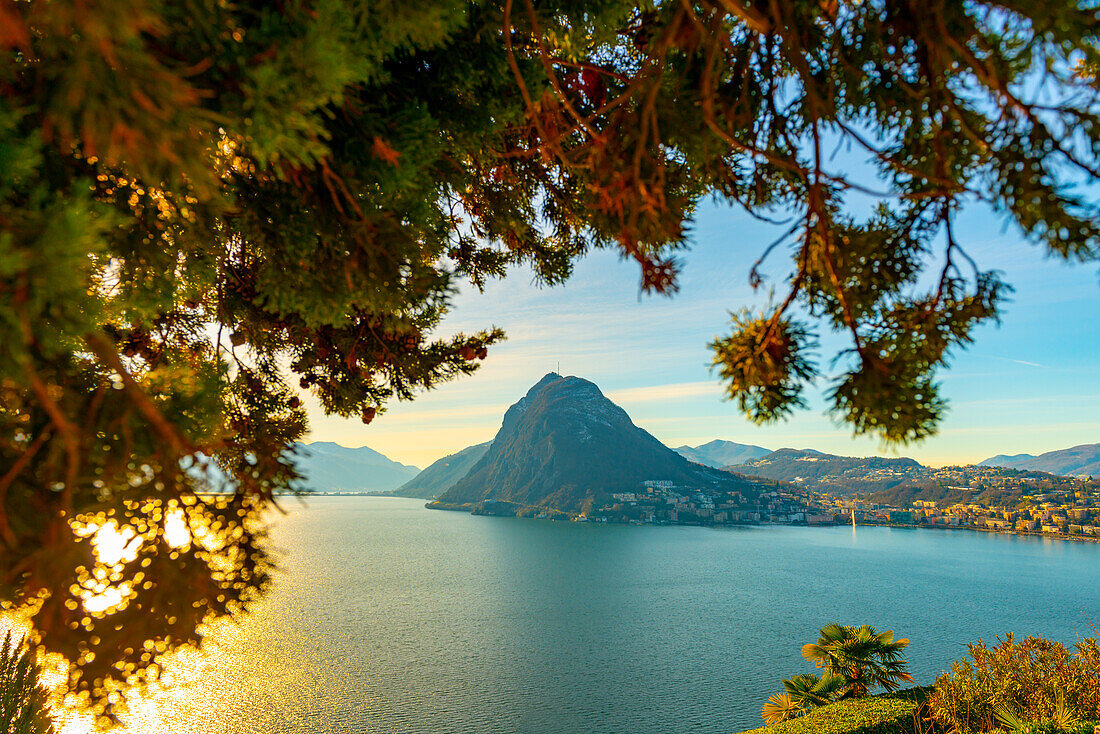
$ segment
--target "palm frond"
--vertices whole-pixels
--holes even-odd
[[[786,693],[771,695],[762,708],[761,715],[767,725],[772,725],[800,717],[805,714],[805,710]]]
[[[804,658],[808,660],[820,663],[824,662],[828,656],[827,655],[823,646],[818,644],[808,643],[802,647],[801,653]]]
[[[1064,692],[1059,692],[1059,696],[1057,705],[1051,719],[1052,723],[1060,730],[1068,730],[1075,726],[1078,722],[1072,710],[1066,705]]]
[[[796,675],[792,679],[782,681],[785,689],[794,702],[808,709],[830,703],[834,694],[844,680],[826,672],[826,677],[809,674]]]
[[[998,724],[1013,734],[1025,731],[1028,727],[1028,722],[1011,709],[1006,704],[999,704],[993,708],[993,714]]]

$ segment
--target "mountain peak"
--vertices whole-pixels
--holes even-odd
[[[586,379],[574,376],[560,377],[557,382],[561,383],[561,389],[573,392],[587,392],[603,396],[602,392],[596,384]],[[556,387],[556,383],[550,383]]]
[[[742,463],[763,457],[772,451],[758,446],[741,444],[721,439],[716,439],[698,446],[680,446],[674,450],[692,462],[718,468]]]
[[[531,387],[525,395],[530,396],[538,393],[543,388],[548,385],[560,380],[563,379],[562,375],[555,372],[549,372]]]
[[[295,444],[298,468],[303,477],[305,487],[317,491],[347,490],[352,491],[388,491],[396,488],[409,480],[419,472],[418,468],[391,460],[383,454],[366,446],[351,448],[329,441]]]
[[[442,504],[473,505],[488,500],[509,502],[522,507],[546,507],[576,512],[595,501],[607,499],[613,492],[633,492],[648,480],[669,481],[679,486],[711,493],[732,485],[749,492],[756,487],[736,476],[689,462],[633,423],[625,411],[606,397],[595,383],[579,377],[549,373],[507,410],[500,430],[489,449],[470,471],[439,498]]]
[[[300,442],[296,445],[307,455],[334,454],[341,454],[354,453],[363,456],[369,456],[375,458],[380,458],[391,461],[381,453],[367,446],[355,447],[348,447],[338,443],[330,441],[315,441],[308,443]]]

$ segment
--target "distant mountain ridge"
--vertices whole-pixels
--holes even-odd
[[[1035,455],[1023,453],[1015,455],[998,455],[986,459],[978,463],[979,466],[998,466],[1008,468],[1014,468],[1018,465],[1037,458]]]
[[[915,460],[908,458],[862,457],[847,457],[828,454],[809,449],[803,450],[784,448],[752,461],[725,467],[727,471],[793,483],[820,491],[848,494],[857,492],[887,489],[923,478],[928,474],[929,470]]]
[[[296,443],[298,469],[304,478],[304,486],[313,491],[388,491],[396,489],[417,475],[420,471],[417,467],[399,463],[368,447],[350,448],[331,442],[315,442],[308,444]]]
[[[1008,467],[994,462],[1003,458],[995,457],[981,464],[933,468],[925,466],[910,458],[849,457],[826,454],[813,450],[781,449],[759,459],[725,468],[745,475],[791,483],[809,490],[838,496],[860,494],[872,497],[874,502],[907,506],[917,499],[951,502],[973,502],[1012,505],[1025,495],[1062,491],[1075,480],[1033,467]],[[1058,458],[1067,463],[1074,457],[1068,454]],[[1087,452],[1077,452],[1078,461]]]
[[[735,487],[746,494],[758,493],[759,485],[735,475],[692,463],[631,422],[626,412],[603,395],[596,385],[584,379],[548,373],[505,413],[499,432],[484,455],[463,478],[437,499],[441,506],[471,506],[488,501],[507,502],[522,507],[541,507],[577,513],[615,492],[635,492],[645,480],[663,480],[704,490],[709,487]]]
[[[980,466],[991,466],[1038,471],[1065,476],[1100,476],[1100,443],[1078,445],[1070,448],[1047,452],[1037,456],[1029,454],[1007,455],[999,455],[986,459],[979,463]]]
[[[458,480],[462,479],[487,451],[492,441],[468,447],[460,451],[437,460],[395,491],[395,495],[399,496],[424,499],[434,499],[451,488]]]
[[[771,453],[770,449],[723,440],[714,440],[707,443],[693,447],[685,445],[673,449],[678,453],[693,462],[717,468],[738,464],[754,460]]]

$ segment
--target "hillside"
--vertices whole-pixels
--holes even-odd
[[[886,489],[921,480],[929,470],[911,458],[845,457],[821,453],[813,450],[788,449],[778,450],[759,459],[723,468],[737,473],[793,483],[816,491],[837,494],[848,494]]]
[[[717,468],[738,464],[758,459],[772,452],[768,449],[753,445],[748,445],[722,440],[714,440],[707,443],[693,447],[685,445],[673,450],[693,462]]]
[[[348,448],[329,441],[296,445],[298,467],[304,478],[304,486],[313,491],[390,491],[402,485],[419,473],[418,467],[401,464],[368,447]]]
[[[985,466],[996,466],[1015,469],[1039,471],[1066,476],[1100,476],[1100,443],[1080,445],[1065,449],[1047,452],[1037,456],[1029,454],[1007,455],[998,455],[984,460],[978,465]]]
[[[549,373],[506,411],[500,430],[488,450],[464,478],[438,498],[441,506],[476,506],[486,501],[510,503],[520,507],[541,507],[577,513],[617,492],[633,492],[641,488],[645,480],[662,480],[708,493],[731,487],[745,495],[758,494],[757,486],[741,477],[690,462],[632,423],[625,411],[605,397],[596,385],[584,379]]]
[[[486,452],[492,441],[471,446],[436,461],[394,492],[398,496],[425,499],[434,499],[449,489],[459,480],[464,477]]]
[[[1074,502],[1073,495],[1080,492],[1090,496],[1100,488],[1096,482],[1042,472],[991,466],[969,465],[928,469],[926,476],[913,482],[871,492],[863,498],[869,502],[899,507],[907,507],[917,500],[934,501],[943,506],[958,503],[970,503],[987,506],[1014,507],[1021,503],[1028,504],[1049,500]]]

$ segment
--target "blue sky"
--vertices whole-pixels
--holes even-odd
[[[1076,266],[1046,257],[1039,248],[1027,244],[993,212],[974,206],[962,214],[955,235],[982,268],[997,268],[1016,289],[1000,327],[984,326],[969,349],[959,353],[940,377],[951,408],[938,437],[893,452],[883,450],[875,439],[853,439],[850,430],[827,417],[821,388],[810,393],[811,407],[783,423],[762,427],[749,423],[723,395],[720,383],[710,369],[709,341],[728,332],[728,311],[766,302],[766,291],[753,292],[748,283],[748,269],[779,230],[732,209],[706,204],[701,208],[693,232],[691,252],[685,253],[680,292],[674,298],[639,296],[637,266],[610,252],[593,252],[578,264],[573,278],[562,287],[537,287],[526,270],[489,284],[483,294],[470,289],[459,294],[443,326],[443,333],[501,326],[510,338],[491,350],[482,370],[392,408],[370,424],[324,416],[311,402],[311,440],[332,440],[347,446],[369,446],[398,461],[424,467],[434,459],[494,437],[505,409],[546,373],[553,370],[590,379],[630,414],[634,422],[670,446],[694,445],[718,438],[770,448],[797,447],[849,455],[904,454],[931,465],[975,462],[994,454],[1037,453],[1100,440],[1100,275],[1096,265]],[[774,283],[790,263],[778,250],[769,262]],[[823,338],[823,347],[841,342]]]

